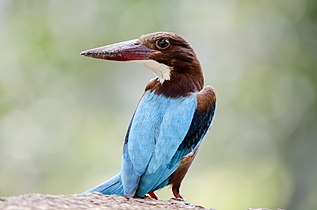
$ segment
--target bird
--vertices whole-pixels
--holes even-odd
[[[104,194],[109,194],[138,198],[150,197],[154,199],[159,199],[155,191],[170,185],[175,199],[184,199],[180,192],[180,186],[196,155],[203,139],[213,122],[216,106],[216,94],[214,88],[210,86],[204,86],[204,78],[201,65],[191,45],[179,35],[171,32],[155,32],[143,35],[136,39],[121,42],[83,51],[79,55],[106,60],[127,62],[132,61],[141,63],[148,67],[156,75],[148,83],[129,124],[124,141],[121,168],[119,173],[105,182],[92,188],[84,193],[98,192]]]

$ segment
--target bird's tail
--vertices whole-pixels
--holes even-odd
[[[83,193],[84,194],[91,192],[98,192],[104,194],[111,195],[115,194],[116,195],[123,195],[123,187],[121,179],[121,173],[118,174],[105,182],[95,187],[94,187]]]

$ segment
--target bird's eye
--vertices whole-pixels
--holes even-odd
[[[159,40],[156,42],[156,47],[159,49],[166,49],[170,44],[169,40],[165,38],[163,38]]]

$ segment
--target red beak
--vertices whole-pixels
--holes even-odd
[[[99,59],[111,60],[120,61],[144,60],[149,60],[151,55],[159,52],[160,51],[153,50],[140,43],[138,39],[134,39],[136,40],[132,40],[113,44],[88,50],[81,52],[80,55],[82,55]]]

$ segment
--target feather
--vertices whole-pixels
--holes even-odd
[[[192,121],[193,116],[197,107],[196,93],[186,97],[170,98],[163,95],[159,95],[149,92],[144,95],[139,104],[132,120],[124,150],[122,170],[122,180],[125,192],[132,192],[137,185],[143,185],[143,182],[148,179],[144,178],[144,174],[156,174],[160,171],[164,172],[186,135]],[[159,178],[152,179],[152,182],[149,186],[155,185]],[[136,182],[141,177],[141,183]],[[144,196],[142,192],[139,196]]]

